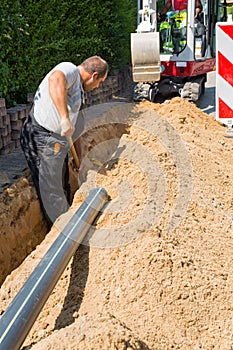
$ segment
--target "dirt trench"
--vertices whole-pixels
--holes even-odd
[[[48,230],[42,214],[35,190],[30,178],[29,172],[25,172],[25,174],[14,184],[5,190],[0,196],[0,216],[1,220],[0,241],[0,284],[2,284],[9,273],[20,265],[27,256],[43,240]]]
[[[48,232],[48,228],[44,219],[36,193],[32,181],[29,170],[26,170],[21,178],[11,186],[6,189],[0,196],[0,208],[1,226],[0,237],[1,241],[0,250],[0,284],[2,284],[7,276],[13,270],[19,266],[22,262],[42,241]],[[117,147],[117,143],[123,133],[127,133],[128,123],[126,119],[122,124],[115,118],[111,124],[103,119],[102,112],[109,109],[115,104],[107,104],[99,108],[99,115],[102,119],[99,125],[92,121],[93,115],[93,108],[86,109],[86,116],[88,120],[87,130],[83,136],[82,148],[85,159],[82,163],[82,169],[78,178],[77,173],[71,171],[70,180],[71,192],[72,198],[80,183],[85,182],[88,169],[95,169],[99,167],[98,158],[102,158],[97,153],[96,158],[90,158],[86,157],[92,148],[104,141],[111,140],[107,148],[103,148],[100,154],[110,157]],[[72,161],[72,154],[69,153],[70,165]],[[98,112],[98,107],[94,108]]]
[[[79,174],[79,190],[75,191],[78,181],[75,173],[72,177],[74,197],[70,212],[79,207],[91,188],[98,186],[106,188],[111,200],[90,231],[66,268],[24,343],[22,349],[67,349],[91,349],[95,350],[122,349],[191,349],[233,349],[232,330],[233,315],[232,282],[233,185],[232,181],[233,165],[232,159],[233,141],[226,132],[226,128],[182,98],[174,98],[166,104],[154,104],[147,102],[106,104],[94,107],[86,111],[86,132],[83,138],[84,157]],[[2,314],[56,237],[65,219],[65,215],[58,219],[53,228],[31,254],[7,277],[0,290],[0,314]],[[24,179],[20,179],[24,184],[28,188]]]

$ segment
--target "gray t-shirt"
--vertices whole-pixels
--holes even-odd
[[[79,71],[77,66],[72,63],[68,62],[62,62],[53,68],[44,78],[39,86],[35,95],[34,102],[34,115],[37,122],[43,127],[50,131],[60,134],[61,132],[61,128],[60,124],[61,120],[57,110],[51,98],[49,91],[48,83],[48,79],[52,72],[56,70],[62,71],[65,75],[67,83],[67,102],[70,120],[75,125],[78,115],[82,100],[83,93],[83,89],[81,84],[80,75]]]

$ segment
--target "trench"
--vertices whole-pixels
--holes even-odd
[[[8,275],[22,263],[26,258],[43,240],[48,232],[47,226],[40,208],[40,205],[31,178],[29,170],[26,170],[15,184],[5,189],[0,198],[0,212],[1,224],[0,239],[1,243],[0,248],[0,284],[2,285]],[[132,103],[118,102],[113,102],[90,107],[85,110],[85,130],[81,137],[82,159],[79,176],[71,170],[70,175],[70,183],[72,196],[87,179],[89,171],[104,171],[105,167],[116,162],[119,155],[118,145],[122,135],[129,132],[130,122],[134,116],[133,107]],[[69,157],[72,157],[70,153]]]

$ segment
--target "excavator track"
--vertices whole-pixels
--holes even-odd
[[[181,92],[181,97],[194,102],[198,101],[201,96],[204,92],[206,79],[206,76],[205,75],[195,78],[191,81],[186,82]]]

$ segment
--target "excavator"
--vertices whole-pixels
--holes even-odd
[[[190,101],[197,102],[205,90],[205,85],[207,78],[207,73],[215,70],[216,61],[215,54],[215,27],[217,22],[226,21],[227,13],[227,7],[226,0],[201,0],[202,6],[202,10],[197,21],[195,17],[195,0],[188,0],[186,9],[182,11],[177,11],[169,10],[163,18],[159,20],[157,4],[157,0],[138,0],[138,9],[137,28],[135,33],[131,33],[131,56],[133,81],[135,82],[134,97],[135,100],[147,99],[154,102],[158,96],[165,97],[176,94]],[[160,9],[164,4],[162,2],[167,0],[159,0]]]

